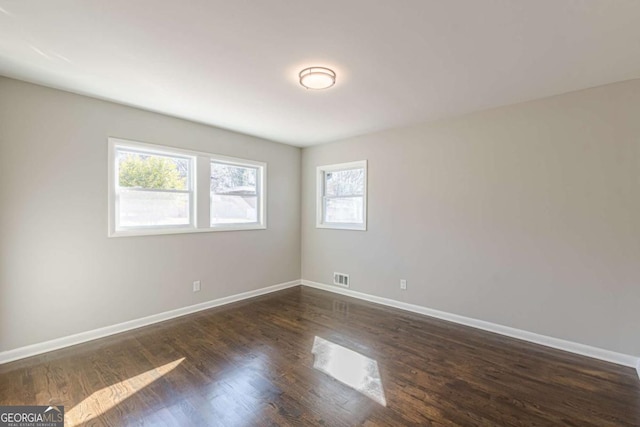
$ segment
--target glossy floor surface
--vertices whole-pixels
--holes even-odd
[[[0,366],[0,405],[57,404],[65,405],[66,425],[161,425],[196,426],[311,425],[333,426],[382,425],[546,426],[551,425],[588,426],[640,426],[640,383],[633,369],[577,356],[505,337],[313,289],[298,287],[199,313],[119,335]]]

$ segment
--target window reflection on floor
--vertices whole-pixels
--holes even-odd
[[[358,391],[381,405],[386,406],[386,401],[378,366],[376,361],[361,354],[340,345],[316,336],[313,344],[312,353],[315,357],[314,364],[314,368],[331,376],[341,382]]]

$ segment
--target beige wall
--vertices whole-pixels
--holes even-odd
[[[628,354],[640,356],[640,128],[640,79],[474,114],[462,118],[359,137],[303,150],[302,250],[304,279],[331,284],[333,270],[351,274],[351,289]],[[315,229],[315,168],[319,165],[367,159],[369,177],[368,232]],[[399,290],[399,279],[408,279],[408,290]]]
[[[161,115],[0,77],[0,352],[157,313],[300,278],[300,149]],[[107,238],[107,140],[111,136],[268,162],[268,230],[220,232],[125,238]],[[193,294],[191,288],[193,280],[202,280],[202,292]]]

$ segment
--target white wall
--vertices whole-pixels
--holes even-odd
[[[0,77],[0,352],[157,313],[300,278],[300,149],[136,109]],[[268,230],[221,232],[107,239],[107,141],[110,136],[179,147],[268,162]],[[191,293],[192,280],[202,280],[202,292]]]
[[[302,269],[303,279],[331,284],[333,271],[349,273],[354,290],[632,355],[640,355],[640,152],[640,79],[474,114],[451,120],[378,133],[303,149]],[[368,232],[315,229],[315,169],[318,165],[367,159],[369,176]],[[399,290],[400,278],[408,279],[408,291]]]

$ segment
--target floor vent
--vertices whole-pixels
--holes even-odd
[[[349,288],[349,275],[342,273],[334,272],[333,280],[333,284]]]

